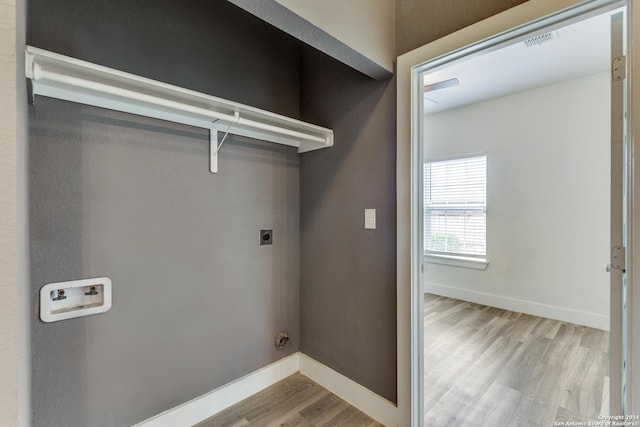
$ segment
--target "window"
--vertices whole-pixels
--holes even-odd
[[[442,161],[424,163],[424,234],[425,254],[439,256],[485,259],[486,255],[486,156],[475,156]]]

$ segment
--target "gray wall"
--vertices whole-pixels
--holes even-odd
[[[134,424],[240,377],[299,349],[299,157],[295,149],[233,136],[221,150],[219,174],[208,173],[208,133],[203,130],[40,97],[29,109],[29,197],[32,340],[32,402],[34,426],[121,426]],[[32,1],[30,5],[30,44],[297,117],[299,109],[299,48],[297,42],[226,2],[135,1]],[[46,283],[106,275],[114,282],[113,308],[105,314],[45,324],[38,320],[38,289]],[[284,353],[273,348],[273,336],[280,328],[289,330],[293,340]],[[274,246],[258,246],[258,229],[274,228]]]
[[[305,353],[392,401],[396,400],[396,217],[395,205],[396,103],[395,80],[374,82],[327,57],[304,49],[302,57],[301,114],[303,119],[334,128],[336,141],[334,148],[304,154],[301,158],[301,349]],[[524,2],[519,0],[468,1],[464,0],[444,1],[396,0],[396,50],[399,55],[473,23]],[[364,208],[377,208],[377,230],[363,230]]]
[[[306,153],[301,158],[301,321],[302,351],[391,401],[396,401],[396,262],[395,169],[395,80],[374,81],[319,53],[304,51],[302,66],[301,114],[305,119],[334,128],[335,144],[332,149]],[[364,208],[377,208],[377,230],[364,230]]]
[[[259,19],[224,1],[191,0],[181,2],[177,0],[113,0],[62,0],[53,2],[46,0],[30,0],[28,43],[35,46],[147,77],[294,117],[299,115],[299,42]]]
[[[29,44],[335,128],[337,144],[331,149],[301,155],[300,161],[293,150],[235,137],[221,152],[220,175],[207,173],[207,136],[202,130],[41,98],[30,108],[29,177],[32,318],[33,426],[128,425],[158,413],[300,349],[388,399],[396,400],[395,167],[395,81],[375,82],[321,54],[305,48],[302,56],[297,42],[224,1],[138,0],[134,1],[32,0],[29,5]],[[397,6],[399,54],[522,1],[462,2],[400,0]],[[46,325],[37,320],[37,291],[44,283],[105,274],[114,278],[114,307],[106,314]],[[271,339],[278,328],[288,328],[294,339],[287,353],[274,352]],[[266,225],[276,228],[275,243],[270,249],[257,247],[257,229]],[[378,230],[363,230],[363,208],[378,208]]]
[[[396,0],[396,55],[400,56],[405,53],[467,26],[525,2],[527,0],[432,0],[428,1],[420,0]]]

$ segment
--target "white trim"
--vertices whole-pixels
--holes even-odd
[[[299,371],[299,353],[295,353],[232,382],[183,404],[148,419],[136,425],[138,427],[172,427],[191,426],[204,420],[266,388]]]
[[[482,270],[486,270],[488,263],[486,259],[480,258],[475,258],[456,256],[437,254],[425,254],[425,262],[429,263],[438,264],[461,267]]]
[[[410,308],[411,318],[410,323],[411,345],[409,381],[410,381],[411,403],[409,415],[409,419],[402,420],[403,424],[417,425],[422,426],[424,419],[425,409],[423,396],[425,371],[424,366],[424,325],[423,321],[413,322],[417,319],[424,318],[424,298],[415,298],[414,295],[423,295],[424,281],[424,258],[423,251],[425,246],[424,237],[424,213],[425,209],[424,196],[424,144],[411,144],[409,172],[411,177],[410,196],[410,227],[411,231],[410,244],[410,281],[411,285],[410,294],[411,301]],[[412,108],[420,117],[424,116],[424,105],[422,87],[424,82],[414,78],[412,82],[411,102]],[[424,120],[415,120],[412,114],[411,141],[424,141],[423,127],[419,125]],[[401,407],[402,401],[399,389],[398,394],[398,406]],[[397,378],[401,378],[399,371]]]
[[[428,158],[429,153],[425,153],[425,158],[424,163],[431,163],[435,162],[446,161],[476,157],[480,157],[483,156],[487,157],[487,151],[481,151],[479,152],[474,152],[457,155],[445,156],[433,158]],[[423,112],[421,115],[426,116],[427,114]]]
[[[638,377],[634,371],[634,366],[640,366],[640,329],[634,325],[637,316],[633,313],[640,313],[639,298],[635,297],[639,284],[634,271],[640,269],[640,257],[635,256],[639,249],[638,244],[640,240],[640,228],[634,225],[640,223],[640,210],[636,206],[638,198],[635,193],[640,190],[639,175],[636,171],[635,157],[631,155],[628,173],[627,208],[627,264],[628,268],[626,274],[627,306],[626,315],[627,329],[625,337],[627,341],[626,355],[626,390],[625,409],[628,414],[637,414],[640,409],[640,393],[633,394],[634,387],[640,389]],[[627,116],[633,118],[627,121],[627,139],[629,143],[628,152],[637,153],[639,149],[636,145],[636,129],[640,128],[640,117],[637,113],[640,109],[638,104],[640,100],[640,85],[635,84],[635,70],[640,68],[640,55],[636,54],[640,28],[640,8],[634,0],[627,0],[627,97]]]
[[[607,316],[573,309],[564,307],[511,298],[487,293],[452,287],[434,283],[426,282],[425,292],[433,294],[462,300],[507,310],[524,313],[541,317],[558,320],[608,331],[610,326],[610,318]]]
[[[397,415],[398,410],[397,406],[343,375],[302,353],[299,353],[300,357],[300,372],[309,378],[377,421],[388,427],[395,427],[399,426]]]
[[[148,419],[133,427],[172,427],[191,426],[205,420],[297,372],[301,373],[363,412],[388,427],[400,427],[397,417],[398,411],[395,405],[352,380],[304,354],[297,352],[252,373],[183,404]]]

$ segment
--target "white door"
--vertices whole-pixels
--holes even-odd
[[[624,25],[624,14],[621,12],[611,16],[611,52],[612,68],[611,91],[611,258],[610,263],[607,267],[610,272],[610,404],[609,413],[613,415],[623,414],[624,362],[623,340],[624,334],[625,286],[626,208],[626,167],[625,104],[626,72],[624,45],[623,41]]]

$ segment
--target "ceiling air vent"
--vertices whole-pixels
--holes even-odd
[[[523,42],[524,43],[526,47],[539,46],[540,46],[545,43],[554,40],[554,36],[553,32],[547,32],[549,33],[542,34],[528,39]]]

